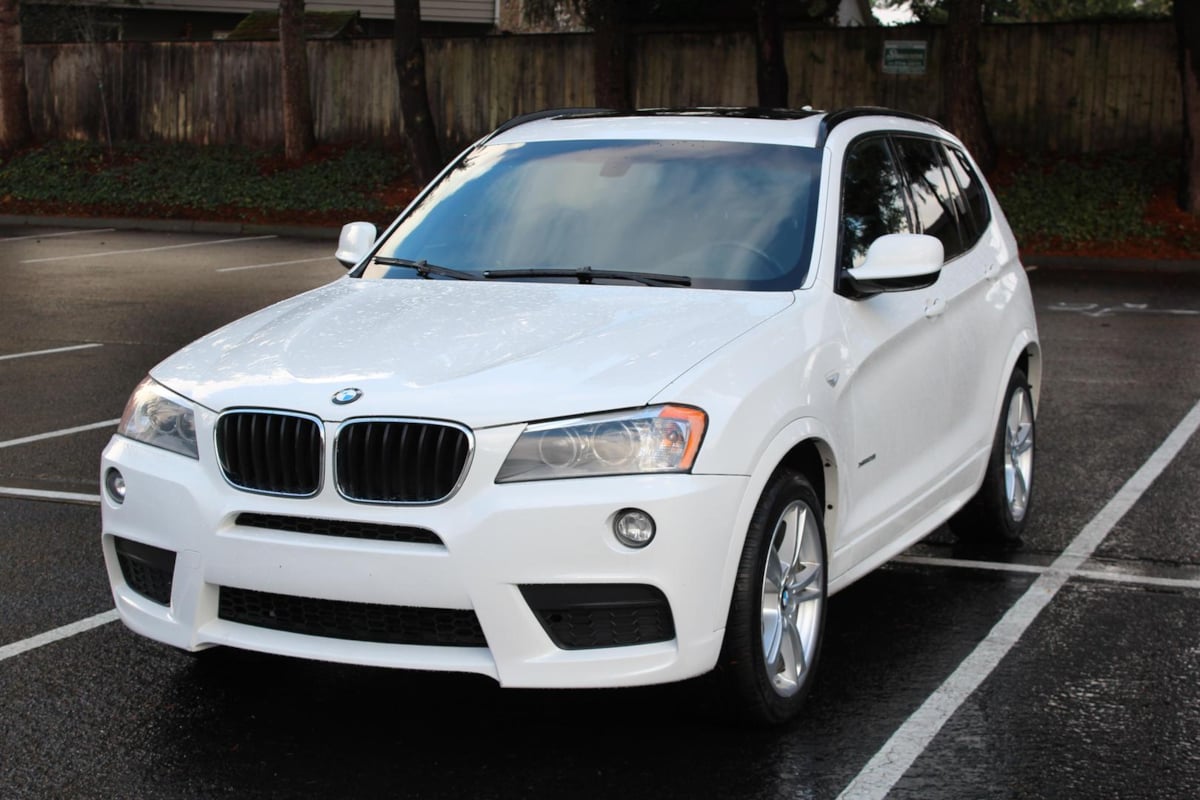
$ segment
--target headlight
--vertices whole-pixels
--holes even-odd
[[[192,410],[169,398],[166,390],[150,378],[145,378],[130,396],[117,431],[120,435],[196,459],[198,455],[194,414]]]
[[[699,409],[666,404],[629,412],[621,412],[532,425],[521,434],[502,466],[496,479],[497,483],[595,476],[646,473],[685,472],[691,469],[706,427],[706,414]]]

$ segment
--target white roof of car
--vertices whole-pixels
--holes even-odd
[[[565,112],[561,115],[547,116],[524,122],[515,120],[490,139],[489,143],[506,144],[522,142],[586,140],[642,140],[647,139],[746,142],[814,147],[822,140],[822,122],[831,115],[818,111],[770,111],[714,108],[702,109],[637,111],[626,114],[598,111]],[[855,117],[871,116],[881,120],[891,117],[904,128],[911,128],[915,120],[910,116],[882,109],[861,109],[854,112]]]

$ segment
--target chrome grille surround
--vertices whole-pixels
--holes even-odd
[[[345,420],[339,428],[334,443],[334,459],[335,485],[340,496],[351,502],[390,505],[432,505],[444,502],[454,496],[466,478],[474,453],[473,433],[465,426],[447,421],[397,417],[365,417]]]
[[[303,498],[317,496],[323,485],[325,441],[324,423],[316,416],[293,411],[258,408],[234,408],[222,411],[214,428],[214,446],[222,476],[229,485],[238,490],[267,495]]]

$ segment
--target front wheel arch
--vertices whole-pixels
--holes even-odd
[[[772,475],[758,501],[750,521],[734,582],[723,643],[714,675],[725,704],[733,716],[758,724],[780,724],[796,717],[813,685],[823,639],[828,592],[828,560],[821,502],[808,478],[783,466]]]

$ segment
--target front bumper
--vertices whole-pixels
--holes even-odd
[[[221,645],[300,657],[357,664],[487,674],[506,686],[551,688],[624,686],[680,680],[710,671],[719,655],[729,598],[722,592],[747,478],[735,476],[663,475],[610,477],[497,485],[492,480],[521,427],[478,431],[474,462],[459,492],[441,505],[385,506],[348,502],[326,485],[316,497],[302,499],[268,496],[237,490],[222,480],[212,452],[203,447],[198,461],[115,436],[104,452],[101,470],[119,469],[128,487],[123,504],[106,495],[102,502],[103,548],[116,606],[125,625],[146,636],[190,651]],[[338,608],[393,607],[474,613],[483,641],[475,643],[406,644],[294,632],[283,626],[237,623],[220,611],[221,586],[289,598],[306,607],[305,597]],[[598,586],[630,587],[666,599],[673,637],[651,643],[566,648],[531,605],[529,587]],[[434,533],[440,542],[385,541],[246,525],[247,516],[417,527]],[[166,586],[158,601],[130,585],[130,547],[123,544],[124,570],[116,546],[122,541],[153,562],[155,549],[168,552]],[[615,512],[634,506],[653,515],[658,533],[650,546],[633,550],[618,543],[611,530]]]

